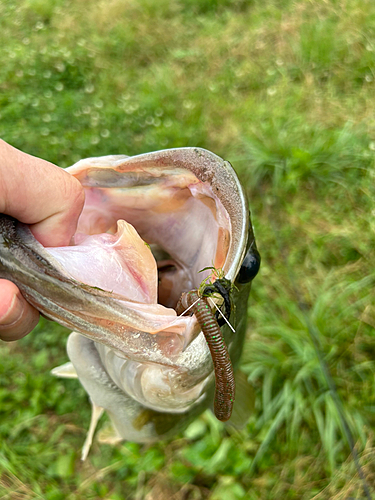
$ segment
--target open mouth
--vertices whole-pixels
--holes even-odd
[[[197,289],[210,272],[203,269],[211,266],[222,270],[221,274],[232,283],[240,272],[247,245],[249,221],[246,201],[237,177],[229,164],[212,153],[199,148],[183,148],[149,153],[133,157],[111,156],[82,160],[68,170],[82,183],[86,193],[86,201],[78,226],[73,246],[46,249],[36,241],[28,227],[3,215],[2,236],[4,243],[2,277],[14,280],[27,300],[46,316],[79,333],[114,350],[122,357],[141,362],[151,362],[177,367],[176,359],[199,334],[200,328],[195,317],[177,315],[175,308],[178,300],[183,292]]]
[[[157,322],[156,317],[176,316],[174,309],[182,293],[197,288],[210,273],[201,269],[208,267],[223,268],[226,262],[231,241],[231,222],[228,213],[208,181],[202,181],[192,172],[184,168],[129,163],[122,157],[105,157],[80,161],[68,170],[84,185],[86,198],[72,246],[46,249],[74,279],[87,285],[111,292],[129,304],[133,310],[145,315],[152,314],[155,318],[155,329],[148,328],[148,333],[156,333],[168,328],[168,321]]]
[[[7,216],[2,216],[2,277],[14,280],[27,300],[46,316],[79,333],[116,351],[120,356],[142,362],[151,362],[177,367],[175,360],[199,334],[200,328],[194,316],[178,316],[174,308],[182,292],[196,289],[210,271],[200,272],[207,267],[222,268],[222,275],[233,282],[240,270],[246,251],[249,221],[246,201],[237,177],[229,164],[210,152],[195,148],[183,148],[149,153],[133,157],[113,156],[82,160],[68,170],[82,183],[86,193],[86,202],[78,226],[73,246],[45,249],[33,236],[28,227]]]

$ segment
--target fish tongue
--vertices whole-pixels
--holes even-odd
[[[117,222],[117,231],[114,235],[105,233],[88,236],[74,246],[45,248],[49,253],[62,264],[66,271],[75,279],[85,284],[122,295],[125,299],[147,304],[157,304],[157,268],[155,260],[148,245],[143,241],[133,226],[122,219]]]

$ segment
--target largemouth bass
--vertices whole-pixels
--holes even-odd
[[[93,416],[83,455],[87,455],[96,423],[103,409],[109,413],[117,438],[143,442],[169,437],[180,431],[205,409],[212,406],[214,381],[212,359],[196,315],[177,315],[175,308],[182,294],[199,288],[203,280],[214,281],[215,275],[209,268],[217,269],[233,284],[231,325],[236,334],[225,324],[222,329],[233,366],[237,366],[241,353],[246,329],[248,297],[252,280],[258,271],[260,262],[245,196],[235,173],[230,164],[207,150],[196,148],[181,148],[144,154],[135,157],[109,156],[82,160],[66,170],[80,181],[85,190],[86,199],[72,246],[46,249],[35,239],[27,226],[5,215],[0,215],[0,277],[13,281],[20,289],[26,300],[47,317],[75,331],[68,338],[67,352],[71,362],[54,370],[54,374],[63,377],[77,377],[89,395],[93,406]]]

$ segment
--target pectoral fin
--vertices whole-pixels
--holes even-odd
[[[51,370],[51,374],[59,378],[64,378],[75,379],[79,378],[74,367],[72,363],[68,362],[55,368]]]
[[[104,410],[102,407],[98,406],[91,400],[92,407],[92,411],[90,424],[86,439],[82,449],[81,458],[82,461],[85,461],[87,457],[90,450],[93,439],[94,434],[99,420],[104,412]]]

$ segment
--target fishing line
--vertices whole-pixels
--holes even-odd
[[[362,483],[362,488],[367,500],[371,500],[371,495],[368,484],[363,471],[356,448],[354,438],[343,408],[342,402],[338,393],[336,385],[321,348],[318,336],[306,312],[306,306],[301,297],[296,285],[295,275],[291,269],[283,248],[280,244],[277,235],[277,231],[275,225],[275,221],[270,216],[270,225],[273,231],[279,250],[281,256],[283,260],[292,289],[299,309],[303,316],[311,339],[328,388],[341,423],[358,475]],[[278,202],[280,202],[279,198],[275,197]]]

